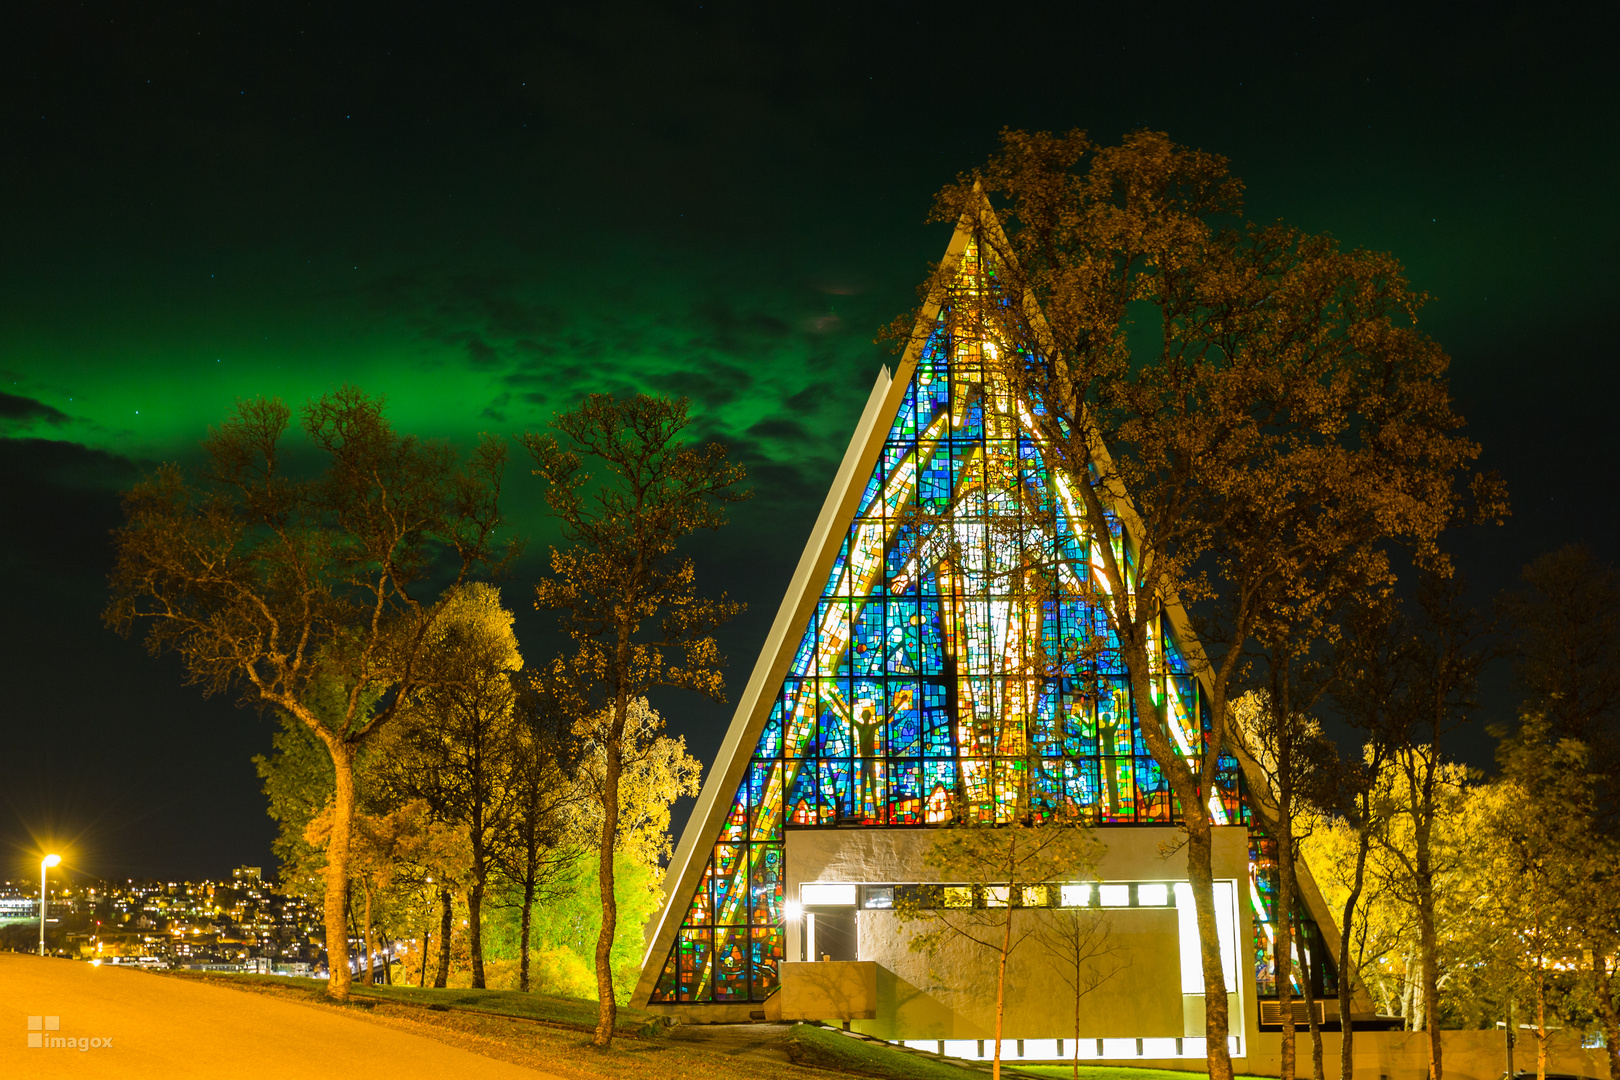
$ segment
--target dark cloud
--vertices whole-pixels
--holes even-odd
[[[700,361],[690,368],[679,369],[650,376],[647,381],[650,386],[658,390],[690,398],[710,409],[718,409],[747,395],[753,387],[755,378],[748,370],[736,365],[710,360]]]
[[[507,407],[510,403],[512,394],[508,391],[503,393],[493,400],[479,413],[480,417],[504,424],[507,418]]]
[[[61,426],[69,422],[71,418],[66,414],[48,405],[27,397],[0,392],[0,422],[9,423],[27,423],[42,422],[55,426]]]
[[[770,417],[754,424],[748,430],[748,434],[759,439],[770,439],[783,442],[807,443],[822,437],[814,434],[798,421],[784,417]]]
[[[8,528],[0,532],[0,558],[14,569],[41,570],[102,580],[110,563],[110,532],[120,518],[118,493],[139,478],[141,468],[125,457],[69,442],[39,439],[0,439],[0,490],[5,490]]]
[[[707,327],[710,338],[708,343],[721,352],[743,355],[767,342],[777,341],[791,335],[793,328],[789,320],[773,313],[743,310],[734,305],[711,302],[700,306],[693,312],[698,325]]]
[[[465,346],[470,366],[476,370],[487,370],[496,367],[500,362],[501,356],[496,350],[480,337],[472,334],[465,342]]]
[[[776,504],[801,504],[812,510],[825,498],[833,476],[833,469],[818,463],[788,464],[767,459],[751,466],[749,472],[751,484],[759,491],[768,494],[766,501]]]
[[[783,402],[783,406],[786,411],[794,413],[800,413],[814,410],[824,401],[830,388],[824,383],[819,382],[808,386],[787,398]]]

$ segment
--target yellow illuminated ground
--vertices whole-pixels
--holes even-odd
[[[279,1080],[378,1074],[397,1080],[485,1080],[814,1080],[842,1074],[887,1080],[976,1080],[988,1072],[925,1054],[844,1036],[832,1028],[788,1024],[684,1025],[652,1035],[640,1030],[650,1017],[625,1009],[623,1033],[605,1054],[589,1047],[587,1002],[478,991],[355,988],[359,997],[350,1004],[328,1003],[314,980],[243,976],[164,975],[0,952],[0,1080],[66,1077],[166,1078],[270,1075]],[[27,1045],[28,1016],[59,1016],[59,1029],[38,1033],[49,1039],[112,1039],[111,1047],[30,1049]],[[1091,1066],[1080,1068],[1082,1080],[1198,1080],[1198,1075]],[[1069,1068],[1045,1069],[1004,1064],[1004,1077],[1069,1076]]]
[[[391,1024],[381,1024],[339,1008],[312,1007],[272,995],[250,994],[199,982],[75,962],[0,953],[0,1076],[11,1078],[94,1077],[141,1078],[250,1075],[292,1078],[372,1075],[429,1080],[466,1076],[504,1080],[532,1080],[555,1075],[497,1060]],[[46,1039],[111,1039],[111,1045],[86,1049],[27,1047],[29,1016],[59,1016],[59,1030],[39,1033]]]

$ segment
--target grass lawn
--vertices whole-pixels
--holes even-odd
[[[989,1061],[957,1065],[950,1059],[907,1053],[882,1044],[848,1037],[832,1028],[800,1024],[789,1030],[786,1045],[790,1058],[797,1063],[826,1070],[897,1080],[974,1080],[990,1072]],[[1165,1070],[1106,1065],[1080,1065],[1079,1080],[1208,1080],[1202,1071]],[[1004,1059],[1002,1063],[1004,1075],[1072,1078],[1073,1066],[1033,1065]],[[1269,1078],[1238,1075],[1233,1080],[1273,1080]]]
[[[358,986],[353,989],[356,994],[403,1002],[480,1010],[576,1026],[593,1031],[597,1020],[597,1002],[522,992],[464,989],[436,989],[399,986]],[[617,1012],[617,1030],[636,1031],[654,1017],[650,1014],[621,1005]]]
[[[377,985],[368,987],[355,983],[350,987],[353,998],[391,1001],[440,1009],[476,1010],[545,1021],[586,1030],[595,1030],[597,1002],[514,991],[422,988],[396,985]],[[326,980],[283,976],[175,971],[167,976],[236,984],[239,988],[286,992],[297,996],[307,995],[325,1001]],[[616,1030],[628,1033],[636,1032],[652,1018],[650,1014],[620,1005]]]
[[[1081,1065],[1079,1069],[1080,1080],[1192,1080],[1196,1077],[1208,1077],[1203,1071],[1164,1070],[1118,1066]],[[1016,1067],[1019,1073],[1044,1077],[1069,1078],[1073,1076],[1073,1066],[1041,1065],[1020,1065]],[[1254,1077],[1235,1073],[1234,1080],[1275,1080],[1271,1078]]]
[[[608,1052],[589,1046],[596,1015],[595,1001],[504,991],[356,985],[347,1004],[327,1000],[325,980],[277,976],[168,971],[158,977],[192,979],[241,991],[272,995],[313,1007],[342,1011],[354,1017],[432,1038],[474,1052],[575,1080],[635,1080],[652,1075],[664,1080],[813,1080],[831,1073],[895,1080],[981,1080],[988,1075],[988,1063],[970,1066],[845,1035],[836,1029],[811,1025],[682,1025],[666,1030],[651,1014],[621,1006],[617,1037]],[[1201,1080],[1201,1074],[1100,1065],[1082,1065],[1081,1080]],[[1008,1076],[1068,1078],[1071,1067],[1003,1063]]]
[[[901,1080],[977,1080],[983,1073],[939,1059],[903,1052],[882,1044],[849,1037],[834,1029],[799,1023],[789,1030],[785,1044],[789,1058],[798,1064],[819,1069]]]

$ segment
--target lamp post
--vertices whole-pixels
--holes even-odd
[[[40,930],[39,947],[39,954],[42,958],[45,954],[45,935],[47,904],[47,870],[61,863],[61,857],[57,854],[52,853],[44,856],[41,862]]]

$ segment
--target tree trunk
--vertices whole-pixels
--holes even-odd
[[[600,1049],[611,1046],[616,1023],[616,1005],[611,964],[617,917],[614,864],[619,810],[619,790],[622,765],[622,740],[628,701],[615,704],[616,712],[605,748],[604,778],[601,796],[603,819],[599,850],[599,870],[598,879],[602,909],[602,920],[595,953],[595,960],[599,1001],[598,1021],[592,1044]]]
[[[1517,1039],[1517,1029],[1514,1016],[1513,1001],[1511,995],[1506,1004],[1505,1076],[1506,1080],[1515,1080],[1517,1073],[1515,1062],[1515,1047]]]
[[[1306,1006],[1307,1024],[1312,1040],[1312,1080],[1323,1080],[1323,1050],[1320,1025],[1317,1018],[1313,982],[1316,965],[1309,959],[1305,941],[1293,916],[1294,899],[1297,894],[1297,867],[1291,834],[1292,793],[1282,801],[1286,804],[1278,809],[1282,836],[1278,839],[1279,889],[1279,906],[1286,915],[1279,913],[1279,938],[1287,943],[1278,962],[1279,1001],[1283,1030],[1280,1077],[1284,1080],[1293,1080],[1297,1075],[1297,1027],[1292,1010],[1292,977],[1295,951],[1299,953],[1300,967],[1301,999]],[[1286,973],[1283,964],[1283,955],[1287,961]]]
[[[1620,1080],[1620,1016],[1616,1010],[1611,987],[1612,972],[1607,963],[1602,947],[1594,945],[1592,950],[1595,981],[1595,1001],[1608,1057],[1611,1080]]]
[[[1402,1014],[1406,1021],[1407,1030],[1415,1032],[1423,1030],[1421,1003],[1420,976],[1421,961],[1408,954],[1403,961],[1403,968],[1405,975],[1405,983],[1402,995]]]
[[[449,888],[441,888],[441,897],[440,946],[434,988],[446,988],[448,979],[453,928],[453,896]]]
[[[419,962],[419,987],[425,987],[425,982],[428,965],[428,955],[432,940],[431,926],[424,930],[421,952]]]
[[[469,844],[472,856],[472,881],[467,898],[469,910],[469,946],[472,975],[472,988],[486,989],[482,935],[481,914],[488,873],[488,853],[486,849],[486,789],[480,740],[475,747],[472,788],[473,796],[469,827]]]
[[[1072,1080],[1079,1080],[1081,1013],[1081,963],[1078,936],[1080,932],[1077,920],[1075,931],[1077,936],[1075,953],[1074,1014],[1073,1020],[1074,1052],[1072,1064]]]
[[[1281,1034],[1279,1053],[1279,1080],[1295,1080],[1297,1073],[1297,1032],[1293,1010],[1294,909],[1295,881],[1292,841],[1293,781],[1292,764],[1292,740],[1294,735],[1285,669],[1280,672],[1274,665],[1269,708],[1275,744],[1275,777],[1277,800],[1277,819],[1273,830],[1278,882],[1274,959]]]
[[[363,876],[361,881],[364,898],[364,934],[365,970],[362,982],[365,986],[374,986],[374,937],[372,921],[372,905],[373,891],[369,881]]]
[[[1352,981],[1349,975],[1353,920],[1356,905],[1364,883],[1365,867],[1371,836],[1370,827],[1364,815],[1358,837],[1357,863],[1352,887],[1344,905],[1338,963],[1338,997],[1341,1034],[1340,1065],[1340,1080],[1353,1080],[1353,1024],[1351,1019]],[[1620,1073],[1616,1073],[1615,1080],[1620,1080]]]
[[[992,1080],[1000,1080],[1002,1043],[1005,999],[1005,984],[1009,953],[1011,948],[1012,926],[1014,912],[1012,892],[1018,887],[1012,885],[1009,889],[1008,904],[1005,913],[1005,929],[999,957],[994,1034],[994,1049],[992,1065]]]
[[[348,884],[345,895],[345,906],[348,941],[351,949],[357,941],[363,941],[363,935],[358,924],[355,919],[355,906],[353,902],[353,879]]]
[[[520,990],[527,993],[530,989],[530,943],[532,911],[535,893],[534,867],[531,859],[524,883],[524,894],[521,912],[520,937]]]
[[[1276,986],[1282,1032],[1280,1048],[1279,1080],[1295,1080],[1297,1069],[1296,1056],[1297,1034],[1292,1005],[1293,952],[1294,928],[1293,911],[1294,877],[1287,835],[1278,835],[1276,842],[1279,887],[1277,900],[1275,962],[1276,972]],[[1287,805],[1279,806],[1279,834],[1285,834],[1290,828]],[[1286,796],[1281,802],[1287,804]]]
[[[1437,949],[1432,875],[1430,873],[1427,829],[1418,837],[1417,852],[1421,960],[1421,980],[1423,1019],[1428,1035],[1431,1080],[1442,1080],[1443,1070],[1441,1032],[1439,1027]]]
[[[1324,1051],[1321,1025],[1318,1017],[1314,983],[1315,974],[1319,969],[1319,960],[1314,947],[1308,950],[1302,946],[1300,951],[1303,968],[1301,982],[1304,1002],[1307,1007],[1307,1022],[1312,1041],[1312,1080],[1324,1080]]]
[[[347,903],[349,853],[355,801],[353,768],[354,748],[338,739],[328,739],[325,744],[333,761],[335,782],[333,823],[328,843],[324,911],[329,978],[326,995],[338,1001],[349,998],[351,979],[348,944]]]
[[[1546,1080],[1549,1038],[1546,1017],[1546,990],[1544,973],[1540,957],[1538,955],[1534,979],[1536,1014],[1537,1059],[1537,1080]]]
[[[472,973],[472,987],[476,989],[485,989],[485,975],[481,936],[481,909],[484,896],[483,868],[475,863],[474,872],[474,879],[468,895],[469,918],[468,923]]]
[[[1210,1080],[1232,1080],[1232,1065],[1228,1043],[1229,1011],[1213,893],[1212,844],[1213,834],[1206,807],[1195,802],[1191,807],[1184,807],[1183,823],[1187,833],[1187,864],[1199,932],[1206,1004],[1206,1052]]]

